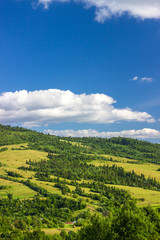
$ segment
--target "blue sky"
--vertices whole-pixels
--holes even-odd
[[[160,33],[160,0],[131,0],[129,4],[124,0],[85,0],[73,1],[65,0],[61,1],[47,0],[1,0],[0,5],[0,111],[0,123],[22,126],[59,135],[72,136],[122,136],[146,139],[155,142],[160,142]]]

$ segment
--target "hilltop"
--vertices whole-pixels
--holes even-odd
[[[160,163],[160,145],[148,142],[135,139],[125,138],[119,137],[107,139],[108,138],[97,138],[85,137],[81,138],[61,137],[53,136],[48,134],[48,135],[38,132],[20,127],[13,127],[4,125],[0,125],[0,146],[12,144],[28,143],[30,148],[44,151],[48,152],[59,153],[70,151],[68,152],[77,153],[100,154],[106,154],[119,157],[126,157],[126,158],[155,163]]]

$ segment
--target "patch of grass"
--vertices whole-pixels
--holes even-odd
[[[83,144],[79,142],[75,142],[62,139],[60,139],[60,141],[72,144],[73,146],[77,146],[85,148],[91,148],[89,146],[83,145]]]
[[[114,156],[105,154],[106,155],[101,155],[101,156],[106,158],[107,159],[113,158],[111,159],[114,161],[116,161],[125,163],[129,161],[134,163],[138,161],[134,159],[129,159],[127,158]]]
[[[39,186],[45,189],[49,192],[53,194],[57,194],[62,195],[61,190],[55,187],[54,188],[54,183],[48,182],[39,181],[34,179],[33,181],[32,179],[32,182],[37,184]]]
[[[5,172],[6,168],[9,171],[15,171],[16,168],[16,172],[23,175],[27,178],[32,176],[33,174],[33,173],[26,171],[25,172],[17,169],[18,167],[23,166],[27,166],[26,161],[31,159],[32,160],[40,161],[42,159],[46,159],[47,157],[47,153],[34,150],[28,150],[30,149],[24,150],[12,150],[12,148],[18,148],[21,146],[27,147],[27,144],[20,144],[16,145],[8,145],[8,150],[0,153],[0,162],[2,163],[3,167],[0,168],[0,174],[6,175]]]
[[[8,187],[7,189],[1,190],[0,191],[0,197],[7,197],[8,193],[9,193],[13,194],[13,198],[17,198],[24,199],[28,198],[33,197],[38,193],[34,191],[28,187],[20,183],[14,182],[8,180],[2,179],[0,179],[0,185],[3,185]]]
[[[138,200],[137,205],[140,206],[144,206],[148,205],[155,206],[160,206],[160,192],[158,191],[149,190],[136,187],[125,186],[121,185],[117,185],[105,184],[108,186],[114,187],[128,191],[129,191],[132,196],[133,197]]]
[[[125,171],[130,171],[135,170],[133,171],[139,175],[144,174],[147,178],[149,177],[156,178],[156,180],[160,182],[160,171],[157,171],[157,170],[159,167],[159,165],[149,163],[139,164],[135,164],[124,162],[118,162],[104,161],[94,160],[96,161],[92,161],[92,165],[93,164],[96,166],[101,166],[109,164],[107,165],[111,166],[114,165],[114,164],[120,167],[123,167]]]
[[[50,229],[42,229],[42,232],[43,230],[46,234],[51,235],[56,234],[60,234],[61,232],[61,230],[65,230],[67,232],[72,231],[76,232],[81,228],[79,227],[72,228],[74,227],[70,228],[64,228]]]
[[[20,144],[16,144],[8,145],[0,146],[0,149],[5,147],[9,148],[7,149],[10,150],[14,148],[21,148],[21,149],[29,147],[28,146],[28,144],[27,143],[24,143]]]

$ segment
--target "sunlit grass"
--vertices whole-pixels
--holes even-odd
[[[158,168],[160,168],[160,166],[155,164],[149,163],[139,164],[135,164],[124,162],[118,162],[106,161],[94,160],[96,161],[92,161],[92,165],[93,164],[96,166],[101,166],[106,165],[113,166],[114,164],[120,167],[123,167],[125,171],[130,171],[135,170],[133,171],[139,175],[144,174],[147,178],[149,177],[156,178],[156,180],[160,182],[160,171],[157,171]]]
[[[137,160],[133,159],[129,159],[124,157],[112,156],[113,155],[102,154],[101,156],[106,158],[107,161],[108,159],[112,158],[112,160],[118,162],[116,161],[121,162],[125,162],[126,163],[128,161],[133,162],[137,162]]]
[[[33,173],[26,171],[22,171],[17,169],[18,167],[23,166],[27,166],[26,161],[31,160],[39,161],[42,159],[47,159],[47,153],[34,150],[28,150],[30,149],[24,150],[12,150],[12,148],[20,148],[18,147],[23,146],[27,147],[27,144],[20,144],[16,145],[11,145],[5,146],[9,149],[7,151],[1,152],[0,153],[0,162],[1,162],[3,166],[0,169],[0,173],[1,175],[5,175],[5,170],[17,172],[23,175],[27,178],[32,176],[33,174]],[[4,145],[3,147],[5,147]]]
[[[70,227],[72,228],[64,228],[50,229],[42,229],[42,232],[43,230],[46,234],[51,235],[56,234],[60,234],[61,232],[61,230],[65,230],[67,232],[72,231],[76,232],[81,228],[79,227],[74,227],[76,228]]]
[[[57,194],[62,195],[61,190],[55,187],[54,188],[54,183],[43,181],[45,182],[36,180],[31,180],[32,182],[45,189],[49,192],[53,194]]]
[[[73,146],[77,146],[85,148],[91,148],[89,146],[83,145],[83,144],[79,142],[75,142],[62,139],[60,139],[60,141],[72,144]]]
[[[125,190],[130,192],[131,196],[138,200],[137,205],[140,206],[150,205],[155,206],[160,206],[160,192],[158,191],[149,190],[136,187],[125,186],[121,185],[117,185],[105,184],[108,186],[114,187]]]
[[[0,197],[7,197],[8,193],[9,193],[13,194],[13,198],[18,198],[23,199],[32,197],[36,195],[38,193],[34,191],[28,187],[20,183],[14,182],[8,180],[2,179],[0,179],[0,185],[6,186],[9,188],[1,190],[0,191]]]

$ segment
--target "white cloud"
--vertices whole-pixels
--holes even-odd
[[[48,8],[51,3],[58,2],[68,2],[73,1],[77,3],[82,3],[88,8],[93,7],[95,8],[95,12],[96,18],[95,16],[96,21],[101,22],[103,23],[106,19],[111,17],[114,16],[120,16],[127,13],[129,15],[136,18],[145,19],[159,19],[160,17],[160,1],[158,0],[107,0],[37,0],[39,4],[43,4],[45,8]]]
[[[39,2],[38,0],[39,4],[43,4],[45,9],[48,9],[49,5],[49,4],[53,2],[52,0],[39,0]]]
[[[38,0],[38,5],[43,5],[45,9],[48,9],[50,4],[54,2],[59,2],[63,3],[66,2],[70,2],[70,0]]]
[[[134,81],[144,82],[151,83],[153,80],[153,78],[149,77],[141,77],[141,78],[137,76],[134,77],[129,80]]]
[[[138,76],[136,76],[131,79],[133,81],[137,81],[138,80]]]
[[[154,80],[150,77],[142,77],[141,80],[142,82],[146,82],[150,83]]]
[[[111,97],[104,94],[99,94],[99,93],[87,95],[85,94],[75,94],[70,91],[64,91],[56,89],[45,90],[35,91],[29,92],[25,90],[13,92],[6,92],[0,95],[0,122],[9,124],[12,123],[20,123],[24,126],[39,126],[45,124],[51,124],[63,122],[90,123],[111,123],[123,121],[155,122],[154,118],[146,112],[142,112],[134,111],[129,108],[125,108],[119,109],[114,107],[113,104],[117,102]]]
[[[45,130],[44,133],[48,133],[52,135],[70,137],[68,136],[75,137],[100,137],[104,138],[119,137],[137,138],[139,139],[160,138],[160,131],[154,129],[144,128],[145,129],[137,130],[126,130],[118,132],[99,132],[95,130],[91,129],[83,130],[76,130],[78,131],[70,130],[63,130],[57,131],[49,130]]]

